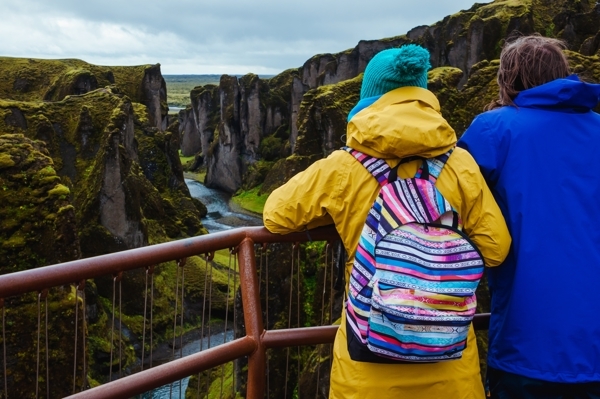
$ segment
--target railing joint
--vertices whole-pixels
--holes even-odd
[[[118,272],[112,275],[113,277],[114,282],[119,282],[121,281],[123,276],[123,272],[121,271]]]

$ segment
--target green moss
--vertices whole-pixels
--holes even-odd
[[[66,205],[68,206],[64,206],[58,209],[58,215],[60,215],[64,213],[74,211],[74,207],[71,205]]]
[[[326,157],[332,151],[339,148],[344,144],[341,139],[346,129],[348,112],[358,103],[362,74],[357,77],[334,84],[323,86],[308,91],[303,98],[298,115],[298,137],[296,143],[295,154],[302,156]],[[327,115],[327,118],[322,118],[318,115]],[[331,136],[330,132],[340,132]]]
[[[10,167],[15,165],[15,162],[14,162],[9,154],[3,153],[4,154],[0,154],[0,169],[2,169]]]
[[[143,125],[145,124],[149,124],[150,123],[150,119],[148,114],[148,110],[146,106],[140,103],[134,102],[132,105],[135,117],[137,122]]]
[[[129,96],[133,101],[142,102],[143,95],[141,82],[156,66],[148,65],[125,67],[110,67],[93,65],[81,60],[73,59],[54,60],[25,58],[0,57],[0,85],[0,98],[11,99],[22,101],[36,101],[47,100],[58,101],[64,99],[67,94],[79,94],[73,85],[81,78],[87,79],[91,82],[95,82],[95,87],[106,87],[117,83],[118,91]]]
[[[26,242],[26,240],[25,236],[23,236],[21,232],[17,232],[11,236],[6,240],[2,242],[2,247],[8,249],[12,249],[21,247],[25,246]]]
[[[56,177],[56,172],[52,166],[47,166],[39,171],[38,174],[39,177]]]
[[[69,188],[64,185],[60,184],[58,184],[52,189],[47,192],[51,196],[67,196],[71,193],[70,192]]]

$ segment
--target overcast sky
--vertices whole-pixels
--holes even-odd
[[[288,68],[299,67],[313,55],[321,53],[337,53],[356,46],[359,40],[380,39],[404,34],[413,27],[433,24],[446,16],[471,7],[477,0],[297,0],[293,1],[259,0],[160,0],[0,0],[0,56],[40,58],[76,58],[98,65],[135,65],[160,63],[162,74],[243,74],[251,72],[259,74],[276,74]],[[479,0],[480,4],[491,0]]]

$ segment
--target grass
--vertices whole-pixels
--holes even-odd
[[[242,208],[255,213],[259,214],[263,213],[264,206],[266,201],[268,197],[268,194],[259,195],[260,185],[250,190],[238,192],[231,200]]]
[[[218,85],[220,81],[221,75],[215,74],[208,74],[204,75],[163,75],[167,88],[167,102],[170,107],[177,107],[184,108],[191,103],[190,97],[190,93],[193,88],[210,84]],[[273,75],[258,75],[262,78],[269,78]],[[244,75],[236,75],[238,78]]]
[[[179,152],[179,156],[181,164],[184,168],[186,165],[187,164],[193,162],[194,158],[195,160],[195,155],[189,156],[188,157],[182,156],[182,153],[180,149]]]
[[[231,267],[234,271],[239,271],[239,267],[235,264],[233,259],[230,260],[230,253],[228,249],[221,249],[223,250],[219,250],[215,251],[214,257],[213,261],[218,264],[228,268]]]
[[[190,93],[192,89],[198,86],[203,86],[209,84],[213,84],[218,85],[220,80],[221,75],[163,75],[167,88],[167,102],[169,106],[179,107],[184,108],[191,103],[190,98]]]

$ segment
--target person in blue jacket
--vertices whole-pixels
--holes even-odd
[[[458,146],[467,149],[475,158],[505,217],[512,237],[512,248],[502,266],[488,270],[492,314],[489,329],[488,379],[492,398],[600,398],[600,115],[593,111],[600,101],[600,85],[584,82],[570,72],[561,41],[535,35],[521,37],[503,46],[498,74],[499,99],[488,106],[488,111],[477,116],[460,140]]]

